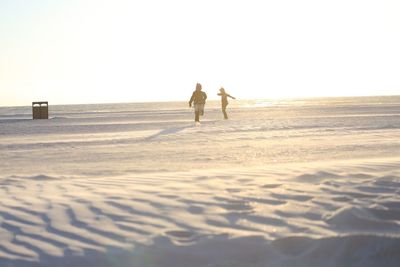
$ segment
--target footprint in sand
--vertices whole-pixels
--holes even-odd
[[[223,208],[227,210],[242,211],[248,211],[253,209],[251,205],[247,202],[243,201],[232,201],[234,202],[227,203],[222,205]]]
[[[263,188],[272,188],[270,189],[275,188],[282,186],[282,184],[266,184],[261,187]]]
[[[232,193],[238,193],[242,191],[241,189],[237,188],[230,188],[226,189],[227,192]]]
[[[221,197],[215,197],[215,201],[216,200],[223,203],[218,203],[218,205],[226,210],[242,211],[246,211],[254,209],[253,208],[248,201],[240,200],[236,199],[232,199]]]
[[[175,240],[179,242],[191,242],[196,236],[194,232],[183,230],[173,230],[165,232],[165,236],[166,235]]]
[[[202,214],[204,212],[204,208],[196,206],[192,206],[188,208],[188,211],[193,214]]]

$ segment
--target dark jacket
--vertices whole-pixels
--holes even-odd
[[[192,95],[189,102],[190,106],[191,105],[193,101],[194,104],[205,104],[207,97],[206,93],[200,90],[195,90]]]

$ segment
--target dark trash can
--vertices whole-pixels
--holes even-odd
[[[48,102],[32,102],[32,111],[33,119],[48,119]]]

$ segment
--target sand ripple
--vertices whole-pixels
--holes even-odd
[[[218,171],[209,171],[139,174],[131,176],[89,178],[83,177],[57,177],[41,174],[28,177],[13,176],[3,178],[0,182],[0,266],[152,266],[191,266],[395,266],[400,260],[400,198],[399,194],[400,176],[396,163],[380,165],[376,163],[375,170],[372,164],[345,166],[318,167],[311,168],[297,167],[224,172]]]

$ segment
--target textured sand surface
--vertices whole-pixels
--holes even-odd
[[[192,122],[192,110],[186,108],[187,103],[51,106],[51,120],[35,121],[27,119],[30,108],[0,108],[0,266],[15,267],[99,266],[110,267],[159,267],[316,266],[322,267],[339,266],[399,266],[400,259],[400,98],[363,98],[359,99],[336,99],[274,104],[230,107],[229,112],[232,120],[223,121],[217,104],[209,103],[200,126]]]

